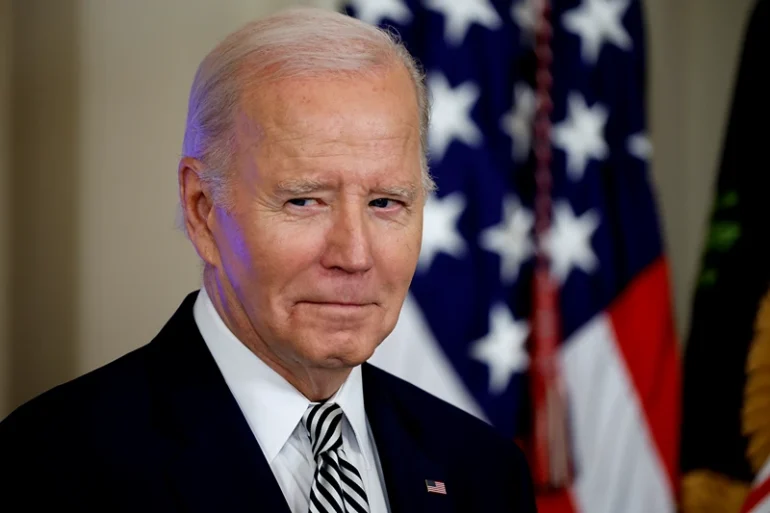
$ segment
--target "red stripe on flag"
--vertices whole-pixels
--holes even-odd
[[[610,307],[609,312],[618,345],[643,410],[652,438],[667,472],[673,495],[678,498],[679,480],[677,476],[680,416],[680,361],[670,299],[668,264],[662,256],[642,272]]]
[[[760,485],[750,491],[745,503],[742,507],[741,513],[748,513],[770,494],[770,478],[763,481]]]

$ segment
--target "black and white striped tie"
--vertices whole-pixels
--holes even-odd
[[[342,446],[342,424],[343,412],[340,406],[335,403],[311,403],[303,417],[303,423],[309,435],[316,464],[316,468],[309,499],[309,513],[368,513],[369,509],[366,494],[361,476],[353,464],[349,462]]]

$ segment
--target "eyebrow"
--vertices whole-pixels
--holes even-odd
[[[326,181],[310,179],[292,179],[288,180],[283,180],[276,185],[275,190],[278,194],[299,195],[312,193],[321,190],[326,190],[331,189],[335,186],[329,181]]]
[[[410,203],[414,201],[417,195],[417,191],[416,187],[412,185],[406,186],[387,186],[377,187],[373,190],[379,194],[402,198]]]
[[[335,189],[335,183],[330,181],[311,179],[290,179],[279,182],[275,188],[275,192],[280,195],[303,195],[325,190]],[[375,194],[380,194],[402,198],[408,202],[413,202],[417,196],[417,187],[410,184],[408,185],[385,185],[375,186],[372,190]]]

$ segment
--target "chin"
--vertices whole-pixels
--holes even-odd
[[[379,343],[375,337],[364,337],[338,333],[312,341],[306,348],[306,356],[308,360],[319,367],[330,369],[352,368],[363,363],[371,357]]]

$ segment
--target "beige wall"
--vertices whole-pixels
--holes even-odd
[[[650,54],[650,108],[652,137],[655,148],[653,172],[663,217],[667,245],[672,268],[676,310],[679,332],[684,338],[688,331],[693,287],[698,272],[715,180],[743,35],[754,0],[646,0]]]
[[[187,91],[198,60],[221,37],[246,20],[291,3],[278,0],[17,0],[10,16],[0,16],[0,48],[8,48],[9,32],[3,24],[13,24],[13,77],[11,90],[5,94],[0,79],[0,180],[13,178],[0,192],[12,191],[13,223],[0,214],[0,271],[12,268],[13,305],[0,311],[0,419],[10,408],[53,385],[102,364],[150,340],[186,294],[198,286],[198,262],[183,236],[174,229],[176,194],[175,174],[183,127]],[[680,332],[686,329],[691,287],[697,267],[739,44],[750,0],[647,0],[651,62],[651,124],[656,151],[654,171],[672,263]],[[13,162],[4,164],[2,120],[10,119]],[[8,10],[11,0],[0,0],[0,8]],[[14,168],[12,178],[1,171]],[[335,0],[316,0],[331,6]]]
[[[80,236],[77,356],[76,367],[80,372],[109,360],[151,339],[188,291],[197,289],[199,271],[196,258],[186,239],[174,229],[177,191],[176,173],[186,111],[186,97],[197,63],[219,39],[245,21],[271,11],[282,2],[245,0],[218,2],[207,0],[132,0],[94,0],[81,2],[81,91],[79,153],[81,157],[78,223]]]
[[[680,261],[680,289],[689,299],[698,275],[702,247],[705,241],[708,218],[710,213],[715,174],[721,158],[722,148],[743,39],[743,35],[755,0],[688,0],[688,14],[686,18],[688,37],[685,43],[688,88],[684,97],[684,138],[686,159],[682,195],[687,199],[680,221],[685,236],[675,248],[677,257]],[[683,314],[689,316],[689,304]]]
[[[8,219],[9,180],[8,176],[10,163],[9,148],[9,136],[10,118],[9,113],[10,97],[11,41],[11,5],[10,0],[0,0],[0,419],[8,408],[8,396],[7,391],[10,384],[9,373],[9,353],[8,296],[9,292],[8,281],[8,237],[10,221]]]

